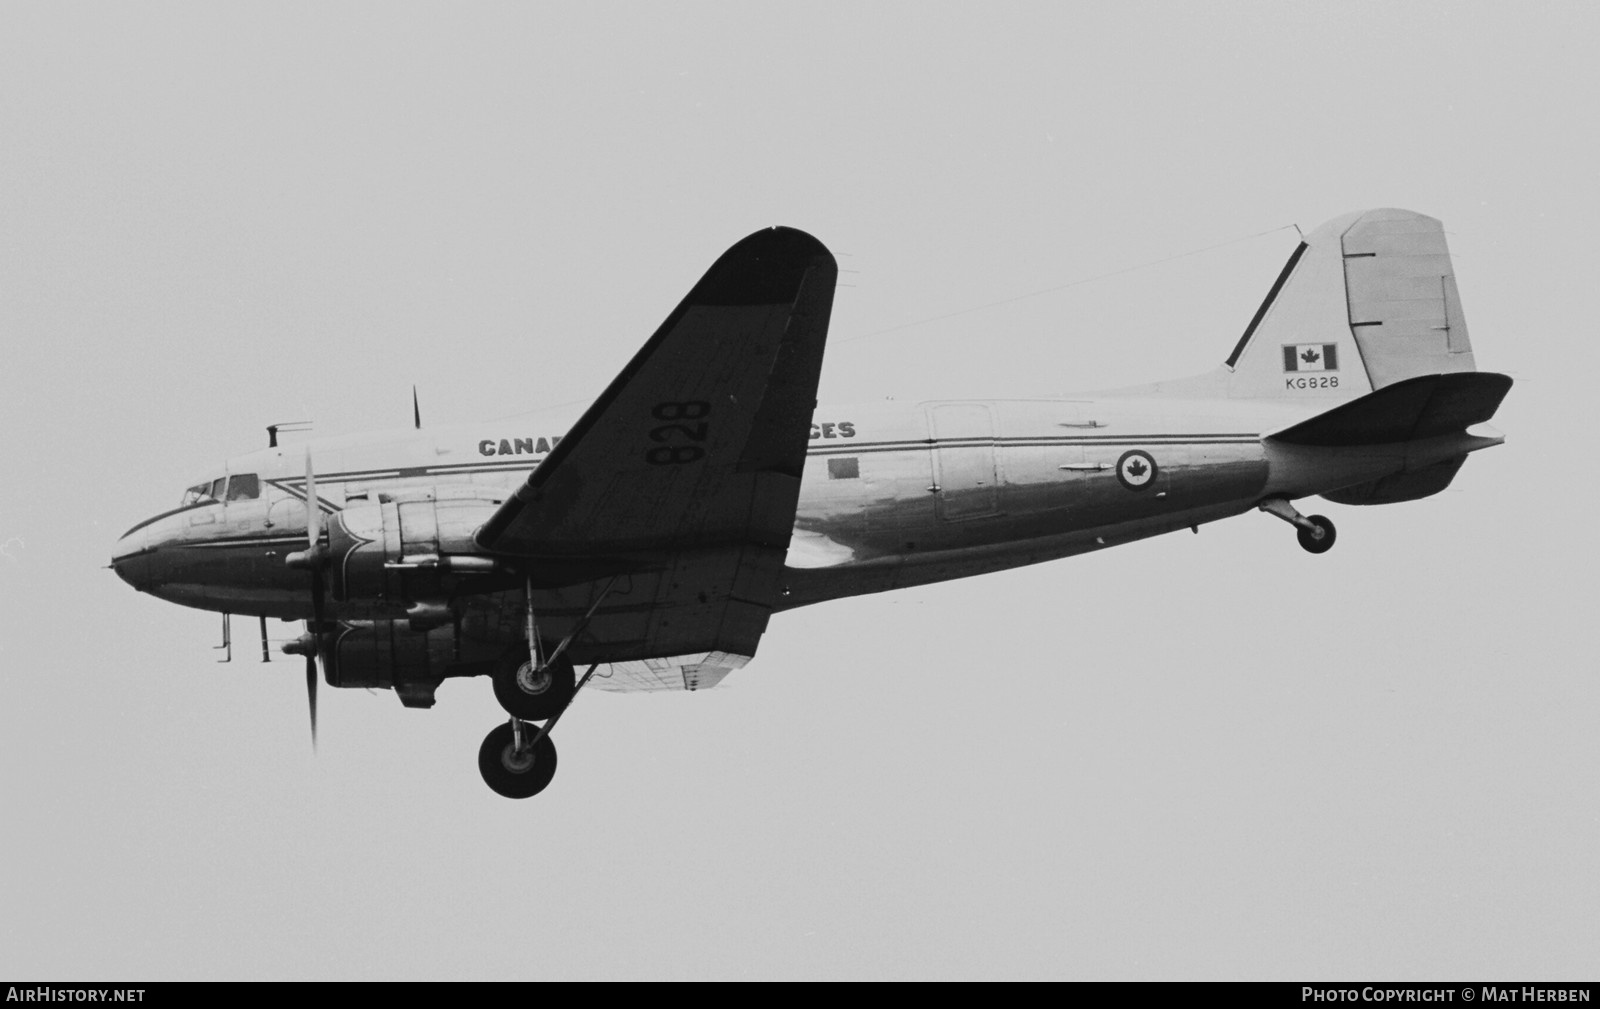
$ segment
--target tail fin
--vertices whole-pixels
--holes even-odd
[[[1335,401],[1356,397],[1417,376],[1476,370],[1442,225],[1436,219],[1405,210],[1379,209],[1342,216],[1315,229],[1296,249],[1226,362],[1228,394],[1237,397],[1273,397]]]

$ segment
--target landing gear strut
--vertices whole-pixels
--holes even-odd
[[[493,791],[510,798],[527,798],[537,794],[548,785],[556,770],[556,751],[549,735],[577,692],[591,679],[600,663],[595,662],[572,688],[561,707],[550,715],[542,728],[513,715],[507,724],[498,726],[488,734],[480,748],[479,765],[484,780]]]
[[[570,702],[575,691],[575,675],[571,659],[565,654],[570,643],[587,624],[595,608],[610,590],[609,585],[575,629],[551,651],[546,650],[540,636],[534,605],[534,590],[531,577],[527,583],[526,645],[512,645],[498,662],[493,675],[494,692],[503,709],[514,718],[532,721],[541,721],[558,715]]]
[[[534,587],[531,577],[527,585],[526,644],[514,644],[498,662],[492,679],[497,700],[511,716],[508,723],[492,729],[480,748],[479,766],[486,783],[496,792],[510,798],[528,798],[542,791],[554,776],[557,755],[549,734],[578,692],[591,679],[600,663],[594,661],[581,679],[575,681],[574,666],[565,652],[587,625],[618,579],[613,576],[569,634],[548,655],[542,646],[534,608]],[[536,721],[545,721],[543,728],[529,724]]]
[[[1303,549],[1314,554],[1321,554],[1331,549],[1336,539],[1336,530],[1332,522],[1327,517],[1319,515],[1306,516],[1299,513],[1285,498],[1270,498],[1259,503],[1258,508],[1262,511],[1280,518],[1296,527],[1298,540]]]

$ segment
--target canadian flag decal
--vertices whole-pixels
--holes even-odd
[[[1306,344],[1302,345],[1283,345],[1284,371],[1289,372],[1321,372],[1338,370],[1337,353],[1337,344]]]

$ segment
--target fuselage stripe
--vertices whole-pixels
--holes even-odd
[[[1014,448],[1156,446],[1235,444],[1257,444],[1262,436],[1254,433],[1224,433],[1219,434],[1043,435],[1005,437],[997,436],[939,439],[914,439],[879,441],[845,441],[835,444],[808,446],[808,456],[822,456],[898,452],[930,452],[934,450],[991,446],[999,449]],[[395,468],[357,470],[318,474],[318,480],[339,483],[366,480],[422,479],[434,476],[503,472],[524,473],[541,463],[541,458],[501,462],[449,464],[406,470]],[[265,481],[304,501],[304,478],[287,477]],[[338,509],[319,497],[319,504],[328,511]]]

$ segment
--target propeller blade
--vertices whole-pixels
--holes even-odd
[[[321,649],[321,632],[324,626],[325,590],[320,552],[321,526],[321,509],[316,490],[314,469],[309,445],[306,450],[306,491],[308,556],[311,581],[313,619],[308,627],[313,647],[306,653],[306,680],[313,750],[317,744],[317,693],[318,667],[322,658]]]
[[[312,652],[307,654],[305,658],[306,682],[310,718],[311,736],[314,752],[317,745],[317,685],[318,675],[316,654]]]
[[[314,473],[310,448],[306,449],[306,484],[305,488],[307,512],[307,531],[309,548],[315,552],[321,536],[321,512],[316,490]]]

